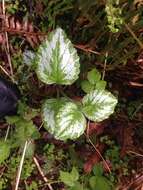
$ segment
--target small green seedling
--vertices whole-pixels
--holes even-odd
[[[101,75],[99,71],[95,68],[93,69],[92,70],[88,72],[87,77],[88,80],[86,80],[82,81],[81,86],[82,90],[86,93],[90,93],[89,92],[97,89],[100,90],[105,90],[107,82],[106,84],[106,81],[105,81],[101,79]]]
[[[111,182],[105,177],[103,175],[103,169],[101,165],[102,164],[98,164],[94,166],[93,171],[94,175],[91,177],[90,176],[89,183],[89,184],[91,188],[91,190],[111,190],[113,189],[112,186]]]

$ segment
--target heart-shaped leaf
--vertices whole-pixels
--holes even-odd
[[[54,137],[60,140],[73,139],[75,139],[82,135],[86,127],[86,120],[84,116],[80,111],[75,103],[64,98],[60,98],[60,99],[47,99],[43,105],[42,114],[43,114],[44,126],[50,133],[54,135]]]
[[[89,179],[89,183],[92,190],[112,190],[112,187],[110,182],[106,177],[102,176],[93,176]]]
[[[99,89],[92,91],[84,97],[82,101],[83,103],[83,112],[86,116],[89,119],[93,121],[98,122],[103,121],[103,120],[108,118],[114,111],[114,109],[117,103],[117,99],[109,92],[105,90],[97,90]]]
[[[65,183],[67,185],[71,187],[74,187],[76,183],[79,178],[79,174],[77,169],[74,167],[73,167],[71,172],[68,172],[60,171],[60,177],[61,181]]]
[[[67,37],[63,30],[61,28],[57,28],[55,31],[51,32],[48,39],[41,45],[37,54],[37,68],[36,70],[38,78],[43,82],[47,84],[52,84],[57,83],[55,84],[69,85],[73,83],[73,82],[77,80],[79,72],[80,72],[79,68],[80,66],[79,62],[79,58],[76,51],[71,42]]]
[[[83,82],[82,80],[81,86],[82,90],[86,93],[88,93],[93,90],[94,90],[94,85],[91,84],[88,80],[84,80]]]
[[[106,81],[102,80],[101,80],[97,82],[96,85],[96,89],[101,90],[105,90],[107,83]]]
[[[90,71],[89,71],[87,75],[87,79],[88,79],[90,83],[94,85],[95,84],[101,79],[101,75],[99,71],[95,68],[93,69]]]

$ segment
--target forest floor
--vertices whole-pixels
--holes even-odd
[[[13,1],[2,1],[0,8],[0,21],[1,25],[0,38],[0,74],[5,78],[16,83],[20,90],[22,95],[22,103],[19,112],[29,117],[39,131],[40,137],[31,139],[31,144],[27,149],[27,156],[25,157],[19,182],[17,181],[21,158],[23,153],[24,143],[20,140],[21,146],[18,145],[18,139],[25,139],[22,135],[27,132],[19,132],[19,136],[14,135],[14,125],[9,125],[7,120],[3,119],[0,123],[0,133],[1,139],[13,138],[16,142],[8,157],[0,166],[0,190],[9,189],[16,190],[16,183],[20,190],[76,190],[80,189],[87,190],[143,190],[143,50],[143,6],[142,2],[138,0],[127,1],[121,0],[119,4],[113,1],[71,0],[17,0]],[[43,126],[42,118],[39,110],[43,100],[47,97],[56,97],[57,93],[57,85],[46,85],[39,81],[33,69],[23,62],[23,54],[28,50],[36,52],[39,46],[46,38],[59,25],[65,32],[73,44],[80,58],[81,72],[79,79],[73,84],[69,86],[63,86],[59,89],[68,95],[67,96],[74,100],[79,100],[84,96],[84,92],[81,87],[81,82],[86,79],[87,74],[90,70],[95,68],[101,73],[102,77],[107,83],[107,89],[119,99],[114,113],[107,119],[101,122],[96,122],[88,121],[88,125],[83,135],[79,138],[75,140],[61,141],[54,138]],[[22,119],[20,125],[22,126],[26,125]],[[62,179],[62,171],[64,176]]]

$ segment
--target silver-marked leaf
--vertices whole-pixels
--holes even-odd
[[[114,109],[117,103],[117,99],[109,92],[105,90],[97,90],[99,89],[92,91],[84,97],[82,101],[83,105],[83,112],[87,118],[93,121],[98,122],[103,121],[103,120],[108,118],[114,111]]]
[[[55,134],[57,129],[55,128],[56,124],[56,116],[59,110],[67,101],[68,100],[64,98],[56,99],[52,98],[54,99],[47,99],[44,103],[42,107],[42,112],[44,124],[45,129],[47,129],[50,133],[54,135]]]
[[[42,113],[43,114],[44,126],[51,134],[53,134],[56,139],[62,140],[71,139],[75,139],[79,137],[79,136],[83,134],[86,127],[86,120],[83,114],[79,111],[78,107],[75,103],[64,98],[59,98],[61,99],[50,99],[46,100],[43,106]]]
[[[55,84],[69,85],[76,81],[78,77],[79,71],[80,73],[79,66],[80,68],[79,59],[76,50],[73,46],[71,42],[67,37],[65,33],[61,28],[57,28],[56,30],[50,33],[49,37],[40,47],[37,54],[37,68],[36,70],[38,78],[43,82],[47,84],[52,84],[57,83]]]

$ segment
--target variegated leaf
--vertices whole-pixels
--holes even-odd
[[[98,122],[102,121],[108,118],[114,111],[114,109],[117,103],[117,99],[109,92],[105,90],[97,90],[99,89],[92,91],[84,97],[82,101],[83,103],[83,112],[87,118],[93,121]]]
[[[58,139],[61,140],[71,139],[75,139],[82,135],[86,127],[86,120],[83,114],[79,111],[78,107],[75,103],[64,98],[59,98],[61,99],[50,99],[46,100],[43,106],[42,112],[43,116],[44,123],[45,128]]]
[[[38,78],[42,81],[47,84],[52,84],[57,83],[55,84],[69,85],[76,81],[78,77],[78,75],[80,71],[79,66],[80,68],[79,59],[76,50],[73,46],[71,42],[67,37],[63,30],[61,28],[57,28],[55,31],[51,32],[48,39],[41,45],[37,54],[37,68],[36,70]]]

